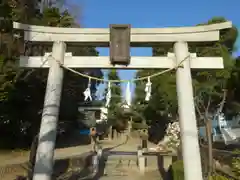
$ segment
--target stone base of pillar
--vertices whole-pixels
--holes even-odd
[[[108,140],[112,140],[113,138],[113,130],[111,125],[109,128],[108,136]]]
[[[93,173],[97,173],[98,172],[98,168],[99,160],[98,155],[94,155],[92,158],[92,161]]]
[[[138,165],[140,173],[143,174],[145,173],[146,163],[146,157],[142,156],[139,156],[138,159]]]
[[[163,158],[163,167],[166,172],[168,171],[170,166],[171,166],[173,161],[173,157],[172,156],[164,155]]]

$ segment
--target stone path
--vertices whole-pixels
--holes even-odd
[[[89,168],[84,172],[82,168],[77,167],[78,170],[74,172],[70,172],[70,176],[67,178],[63,178],[66,180],[77,179],[75,180],[88,179],[94,179],[104,180],[117,179],[121,180],[136,179],[142,180],[147,178],[149,179],[161,179],[161,176],[157,169],[156,161],[156,157],[152,157],[148,158],[148,164],[149,168],[144,176],[140,174],[137,165],[137,157],[136,152],[137,148],[140,144],[140,140],[137,138],[127,138],[127,136],[122,136],[117,139],[111,140],[106,140],[100,141],[100,144],[104,150],[104,156],[106,161],[102,162],[100,166],[100,170],[97,177],[92,178],[84,178],[89,172]],[[12,180],[14,176],[18,175],[26,175],[26,170],[21,166],[28,161],[28,157],[29,153],[25,153],[21,156],[14,157],[6,156],[1,159],[0,166],[0,179],[4,178],[6,180]],[[83,146],[79,146],[67,148],[55,149],[55,160],[75,159],[76,160],[85,154],[89,154],[92,149],[92,145],[87,145]],[[149,142],[148,147],[154,147],[156,146],[150,143]],[[61,176],[62,177],[66,176],[63,173]],[[59,177],[58,180],[63,179]],[[20,169],[22,170],[20,174]],[[24,174],[22,172],[24,170]]]
[[[27,174],[27,169],[28,165],[27,165],[29,157],[29,151],[24,151],[26,152],[22,152],[4,153],[4,154],[0,156],[0,180],[3,179],[8,180],[12,180],[18,175],[26,176]],[[77,161],[83,158],[80,156],[86,156],[92,149],[92,145],[90,144],[88,145],[82,145],[74,147],[56,149],[55,152],[55,160],[64,160],[69,162],[70,161],[74,161],[74,164],[76,164],[75,161]],[[109,147],[113,147],[116,143],[116,141],[111,141],[103,140],[105,141],[101,141],[101,143],[104,147],[108,148]],[[70,167],[66,167],[65,169],[72,168]]]
[[[63,148],[56,149],[55,152],[54,156],[55,160],[70,158],[86,153],[92,150],[92,145],[90,144],[88,145],[82,145],[73,147]],[[18,153],[11,153],[5,154],[2,156],[0,156],[0,167],[2,166],[6,166],[16,164],[20,164],[28,162],[29,156],[29,151],[24,151],[26,152]],[[100,144],[101,144],[106,148],[112,147],[118,144],[119,144],[119,140],[117,141],[102,140]],[[123,139],[122,142],[124,141]],[[121,143],[121,140],[120,141]]]
[[[136,138],[129,138],[123,143],[122,143],[111,149],[105,150],[103,153],[104,158],[104,162],[100,165],[100,171],[102,171],[102,173],[98,179],[101,180],[108,180],[112,179],[123,180],[137,179],[141,180],[146,179],[153,180],[158,179],[162,179],[160,174],[158,170],[157,160],[157,156],[148,157],[147,159],[147,163],[148,167],[145,174],[141,176],[139,169],[137,165],[137,148],[140,144],[140,140]],[[149,148],[157,146],[151,143],[147,143]]]
[[[70,180],[114,180],[130,180],[135,179],[144,180],[148,179],[149,180],[161,180],[162,178],[158,168],[157,162],[157,158],[153,156],[152,157],[148,157],[147,161],[148,163],[148,167],[144,175],[141,174],[137,165],[137,148],[140,144],[140,140],[136,138],[130,138],[124,137],[116,139],[110,141],[101,142],[103,150],[103,157],[99,165],[99,169],[98,173],[93,175],[91,169],[87,169],[73,172],[75,175],[65,179]],[[154,147],[156,146],[150,143],[147,145],[150,147]]]

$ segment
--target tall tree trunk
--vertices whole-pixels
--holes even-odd
[[[213,155],[212,150],[213,152],[212,139],[212,125],[211,120],[209,120],[207,119],[205,123],[207,140],[208,148],[208,176],[212,175],[213,171]]]
[[[108,139],[112,140],[113,136],[113,130],[112,126],[113,125],[109,126],[108,135]]]

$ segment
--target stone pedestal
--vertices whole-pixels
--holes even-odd
[[[142,156],[139,156],[138,159],[138,166],[141,174],[144,174],[145,173],[146,163],[146,157]]]
[[[113,130],[111,125],[109,128],[108,137],[108,139],[111,140],[113,139]]]
[[[98,151],[97,149],[97,155],[99,159],[100,157],[101,159],[102,155],[103,152],[101,147],[99,147]]]
[[[98,171],[98,169],[99,159],[97,155],[94,155],[92,158],[92,159],[93,173],[97,173]]]
[[[163,155],[163,167],[166,172],[167,172],[169,168],[173,161],[173,159],[172,155]]]

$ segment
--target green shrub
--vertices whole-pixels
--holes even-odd
[[[183,161],[177,161],[173,163],[172,166],[173,180],[184,180],[184,170]],[[210,180],[229,180],[229,179],[223,176],[219,175],[214,175],[208,178]]]
[[[219,175],[214,175],[212,176],[211,176],[207,179],[210,180],[229,180],[229,178]]]
[[[232,166],[233,172],[236,174],[234,175],[240,179],[240,160],[239,153],[240,155],[240,150],[236,150],[235,152],[238,156],[237,155],[234,159],[233,157]]]
[[[172,164],[173,179],[176,180],[184,180],[184,174],[183,161],[177,161]]]

